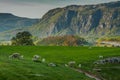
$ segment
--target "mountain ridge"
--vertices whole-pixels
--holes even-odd
[[[0,32],[2,32],[16,28],[20,28],[32,26],[32,25],[37,23],[39,20],[40,19],[32,19],[24,17],[19,17],[15,15],[14,15],[11,13],[0,13]]]
[[[118,2],[113,2],[101,4],[95,5],[73,5],[61,8],[56,8],[49,11],[43,16],[41,20],[38,24],[34,26],[29,29],[30,31],[32,30],[36,32],[31,32],[34,34],[40,37],[54,36],[58,35],[68,35],[72,34],[73,35],[84,36],[103,37],[101,36],[119,35],[120,31],[119,25],[120,26],[119,22],[120,18],[120,1],[116,1]],[[37,30],[34,30],[35,29]]]
[[[56,8],[48,11],[37,24],[34,25],[25,29],[22,30],[25,30],[30,31],[33,35],[38,37],[39,38],[44,38],[50,36],[54,36],[71,35],[76,35],[81,37],[85,37],[87,39],[91,41],[94,41],[99,38],[109,36],[119,36],[120,34],[120,22],[119,24],[120,18],[120,1],[115,1],[117,2],[103,3],[95,5],[72,5],[61,8]]]

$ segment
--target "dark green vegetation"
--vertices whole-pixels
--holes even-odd
[[[116,48],[98,47],[91,47],[93,48],[85,47],[48,47],[42,46],[44,47],[38,46],[0,46],[0,79],[3,80],[93,80],[89,78],[85,76],[86,75],[74,71],[69,68],[64,67],[64,64],[69,62],[70,61],[76,61],[78,65],[79,63],[82,64],[81,70],[82,69],[86,71],[91,72],[98,75],[98,76],[103,77],[107,80],[118,80],[120,79],[119,75],[120,69],[120,64],[114,64],[98,65],[94,65],[93,62],[100,59],[99,58],[98,56],[100,55],[104,56],[104,58],[115,56],[120,56],[120,48]],[[52,62],[53,62],[59,65],[56,67],[48,67],[46,64],[42,63],[36,63],[31,61],[32,56],[34,55],[37,54],[45,58],[47,63]],[[9,61],[8,56],[13,53],[16,52],[20,53],[25,56],[23,57],[26,59],[22,60],[10,60]],[[97,72],[93,71],[93,68],[97,68],[95,67],[99,67],[103,70],[101,72]],[[116,68],[117,67],[119,68]]]
[[[120,78],[120,76],[118,76],[120,72],[120,64],[108,64],[104,65],[98,65],[97,68],[103,69],[99,72],[95,72],[95,74],[99,75],[99,73],[101,77],[104,77],[104,79],[109,80],[119,80]]]
[[[24,31],[22,32],[18,32],[15,37],[14,36],[11,40],[12,45],[23,45],[21,46],[29,45],[33,45],[32,34],[31,35],[28,31]]]
[[[87,44],[87,41],[83,38],[76,36],[71,35],[67,35],[65,36],[53,36],[45,38],[41,40],[36,41],[36,45],[40,45],[44,46],[42,45],[47,46],[57,46],[55,45],[60,46],[81,46]]]

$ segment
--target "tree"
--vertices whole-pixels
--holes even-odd
[[[18,32],[15,37],[14,37],[11,39],[12,45],[33,45],[32,34],[27,31],[22,31],[24,32]]]

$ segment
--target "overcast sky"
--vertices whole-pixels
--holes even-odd
[[[15,15],[23,17],[36,18],[41,18],[48,10],[59,7],[63,7],[65,6],[74,4],[78,5],[93,4],[104,3],[112,1],[119,1],[117,0],[0,0],[0,13],[11,13]]]

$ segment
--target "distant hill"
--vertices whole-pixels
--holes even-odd
[[[22,31],[23,31],[27,28],[33,25],[38,23],[40,20],[38,19],[32,19],[20,17],[14,15],[10,13],[0,13],[0,41],[9,41],[17,32]]]
[[[14,15],[9,13],[0,13],[0,32],[1,32],[13,29],[18,28],[22,28],[26,27],[31,26],[34,24],[35,24],[40,20],[38,19],[32,19],[20,17]]]

